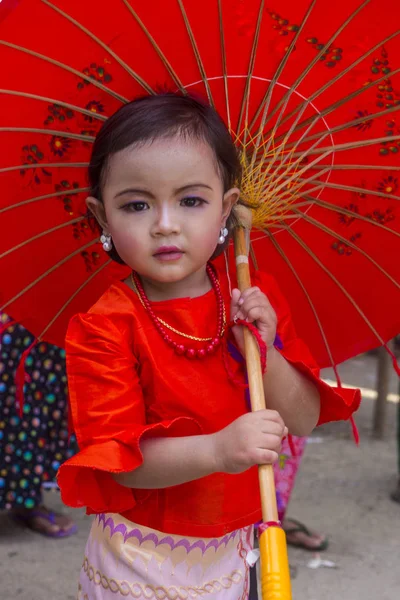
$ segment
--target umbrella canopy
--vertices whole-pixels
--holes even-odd
[[[215,107],[227,123],[240,150],[245,171],[242,196],[254,209],[252,256],[259,267],[273,274],[289,301],[298,333],[307,341],[321,367],[330,366],[384,343],[400,331],[399,191],[400,147],[400,6],[397,0],[339,0],[329,3],[323,0],[202,0],[162,0],[145,3],[140,0],[119,0],[102,8],[96,0],[3,0],[0,5],[0,54],[3,74],[0,92],[0,308],[28,327],[37,337],[62,346],[68,321],[75,312],[88,310],[115,277],[124,278],[127,269],[112,263],[100,245],[98,227],[86,216],[85,199],[89,192],[86,171],[94,138],[105,119],[135,96],[171,90],[203,96]]]

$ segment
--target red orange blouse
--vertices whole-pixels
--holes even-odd
[[[261,519],[257,469],[253,468],[240,475],[214,474],[199,480],[161,490],[138,490],[125,488],[116,483],[110,474],[129,471],[139,467],[143,460],[139,445],[141,439],[145,437],[209,434],[221,429],[247,411],[244,389],[232,382],[225,369],[221,350],[204,360],[192,360],[179,356],[162,340],[136,295],[126,284],[116,282],[86,314],[78,314],[70,323],[66,344],[71,413],[80,451],[60,468],[58,479],[64,503],[74,507],[86,507],[88,514],[106,512],[119,513],[134,522],[168,533],[204,537],[219,537],[230,531],[256,522]],[[321,398],[320,424],[328,421],[348,419],[359,406],[360,394],[356,390],[333,389],[318,379],[318,369],[304,343],[297,338],[291,320],[288,306],[271,277],[258,273],[253,280],[268,296],[278,314],[278,331],[283,344],[282,355],[318,386]],[[199,337],[214,337],[216,328],[216,298],[211,291],[201,297],[179,299],[154,303],[155,313],[177,329]],[[219,277],[224,298],[228,309],[230,300],[226,275],[220,271]]]

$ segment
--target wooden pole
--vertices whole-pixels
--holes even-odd
[[[389,391],[389,380],[391,365],[391,358],[385,348],[379,348],[378,353],[377,380],[377,391],[378,395],[374,405],[373,428],[373,437],[376,439],[383,439],[385,434],[387,418],[387,398]]]

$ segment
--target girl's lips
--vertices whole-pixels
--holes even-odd
[[[172,261],[177,260],[183,256],[183,251],[176,247],[161,247],[155,252],[154,257],[162,261]]]

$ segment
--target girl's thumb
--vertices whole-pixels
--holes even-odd
[[[231,307],[231,318],[234,318],[238,312],[240,308],[239,304],[239,300],[241,296],[241,293],[239,289],[236,288],[232,290]]]

